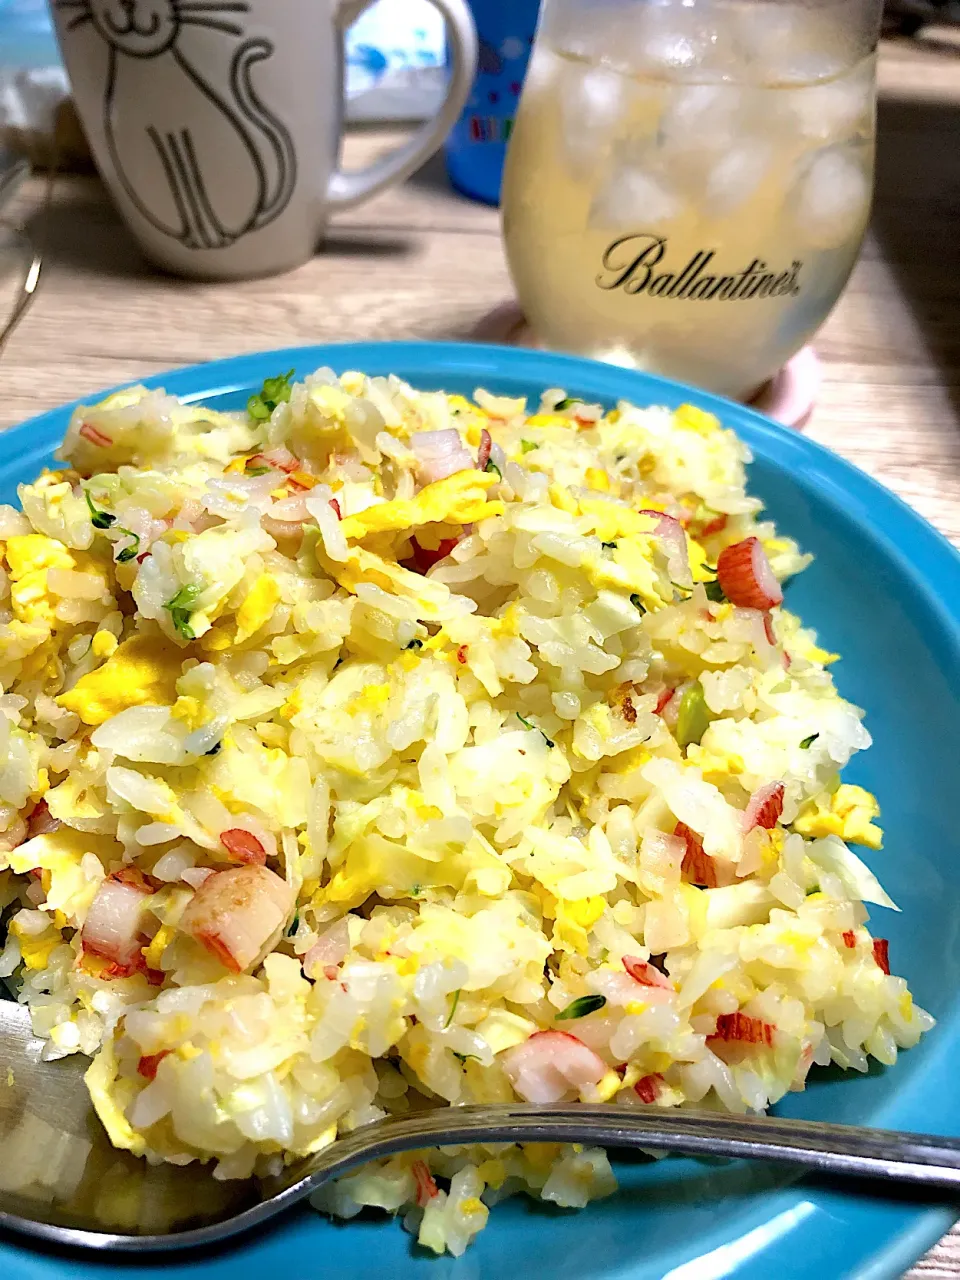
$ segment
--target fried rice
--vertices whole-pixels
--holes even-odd
[[[295,385],[288,374],[269,379],[244,413],[222,413],[137,386],[75,411],[62,448],[63,467],[19,488],[21,510],[0,506],[0,903],[7,924],[0,973],[29,1009],[46,1058],[89,1054],[89,1093],[114,1145],[157,1162],[209,1161],[213,1178],[239,1179],[314,1153],[355,1127],[422,1107],[520,1099],[759,1111],[803,1085],[814,1063],[866,1072],[870,1057],[890,1066],[931,1024],[867,927],[867,905],[895,907],[854,845],[881,848],[875,797],[839,777],[852,754],[871,744],[859,710],[838,695],[816,636],[782,604],[781,584],[809,562],[745,491],[746,446],[701,409],[592,405],[548,389],[532,411],[523,399],[420,391],[397,379],[320,370]],[[605,1152],[543,1143],[400,1154],[346,1176],[314,1198],[319,1209],[348,1218],[370,1205],[395,1213],[427,1248],[460,1254],[498,1201],[517,1192],[576,1207],[616,1187]]]

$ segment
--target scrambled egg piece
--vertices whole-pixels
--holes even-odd
[[[450,853],[437,862],[410,849],[378,835],[366,835],[355,841],[350,847],[343,865],[339,868],[331,881],[318,895],[319,901],[342,904],[348,910],[361,904],[375,891],[385,898],[407,897],[415,890],[446,886],[460,891],[471,882],[486,896],[494,896],[505,891],[510,879],[510,873],[493,854],[480,849],[474,844],[460,851]]]
[[[172,925],[163,924],[148,946],[144,946],[141,950],[148,969],[159,970],[161,966],[161,962],[164,951],[175,935],[176,930]]]
[[[242,643],[251,637],[270,619],[280,598],[280,589],[275,578],[268,574],[264,573],[257,578],[237,612],[236,618],[237,624],[236,644]]]
[[[880,812],[876,798],[862,787],[842,783],[827,802],[818,799],[805,806],[793,824],[795,830],[805,837],[816,838],[835,835],[848,842],[861,844],[878,851],[882,846],[883,829],[871,822]]]
[[[206,652],[220,652],[225,651],[233,647],[233,642],[228,625],[221,622],[213,625],[210,630],[204,633],[199,640],[200,647]]]
[[[674,413],[674,421],[677,426],[697,433],[703,436],[707,436],[721,429],[719,420],[712,414],[690,404],[682,404]]]
[[[611,487],[610,478],[606,472],[599,468],[594,467],[586,468],[585,477],[586,483],[591,489],[602,492],[611,492]]]
[[[538,413],[527,418],[524,428],[553,428],[576,429],[578,425],[575,419],[559,413]]]
[[[429,523],[468,524],[504,512],[503,502],[486,500],[486,491],[497,482],[496,474],[469,470],[463,470],[426,486],[413,499],[399,499],[371,506],[356,514],[343,519],[340,528],[346,538],[356,540],[373,533],[401,531]]]
[[[119,1069],[112,1042],[107,1040],[86,1072],[84,1078],[95,1109],[113,1145],[118,1148],[130,1150],[134,1155],[142,1155],[146,1149],[146,1140],[133,1129],[124,1113],[138,1091],[138,1084],[132,1079],[118,1079]]]
[[[608,554],[602,554],[584,562],[584,568],[594,586],[601,589],[608,588],[639,594],[645,607],[649,609],[658,609],[664,603],[658,592],[658,577],[651,561],[650,550],[636,539],[625,538]]]
[[[26,933],[15,919],[10,922],[9,931],[18,939],[22,958],[27,970],[41,970],[47,967],[51,953],[62,941],[61,935],[52,925],[39,934]]]
[[[172,704],[176,697],[175,683],[181,674],[182,652],[162,637],[135,635],[121,644],[102,666],[82,677],[73,689],[56,699],[60,706],[79,715],[83,722],[93,726],[100,725],[127,708],[138,706]]]
[[[694,583],[712,581],[716,578],[716,573],[707,567],[707,554],[699,542],[687,535],[688,557],[692,576]]]
[[[812,663],[828,666],[839,660],[841,655],[824,649],[811,641],[801,628],[792,641],[792,652]]]
[[[600,1102],[609,1102],[624,1086],[625,1081],[616,1070],[609,1070],[594,1088],[594,1098]]]
[[[38,623],[25,623],[15,618],[0,630],[0,662],[13,662],[24,660],[25,664],[30,663],[30,668],[22,673],[22,678],[27,679],[33,678],[46,662],[55,658],[55,651],[46,643],[50,637],[50,630],[48,626]]]
[[[562,485],[555,483],[548,486],[548,494],[553,506],[572,515],[579,514],[579,505],[575,497]]]
[[[41,534],[34,533],[9,537],[6,544],[6,557],[12,580],[20,580],[28,572],[53,568],[70,569],[74,567],[75,561],[69,551],[58,541]]]
[[[341,388],[330,384],[321,384],[310,388],[310,401],[328,416],[340,422],[345,421],[347,412],[352,404],[352,394]]]
[[[347,591],[354,593],[359,583],[371,583],[389,594],[414,601],[421,612],[421,617],[427,621],[448,604],[451,595],[445,584],[437,583],[361,547],[351,547],[344,562],[329,560],[318,546],[317,555],[323,568]]]
[[[88,874],[81,865],[84,855],[102,846],[104,838],[63,825],[55,831],[35,837],[10,853],[9,864],[16,874],[25,874],[36,867],[42,870],[47,910],[62,911],[68,923],[75,924],[83,921],[99,886],[103,874]],[[60,940],[58,936],[53,945]]]
[[[467,441],[471,446],[476,447],[480,444],[482,431],[486,426],[489,420],[485,411],[462,395],[449,395],[447,399],[448,407],[453,420],[451,424],[456,426],[466,437]]]
[[[698,744],[692,743],[687,746],[687,759],[701,769],[705,779],[714,783],[727,777],[736,777],[743,773],[746,767],[742,756],[732,751],[712,752]]]
[[[118,647],[118,640],[110,631],[100,630],[95,633],[91,643],[91,649],[94,655],[99,658],[108,658],[113,655]]]
[[[605,542],[647,534],[652,534],[658,523],[657,518],[635,511],[621,504],[604,499],[581,497],[576,504],[578,512],[593,533]]]
[[[9,537],[6,546],[6,556],[11,582],[11,604],[15,618],[25,623],[53,623],[55,604],[47,591],[47,573],[49,569],[74,569],[76,564],[74,557],[60,542],[41,534],[28,534]]]
[[[553,930],[553,942],[559,949],[570,950],[585,957],[589,950],[589,932],[605,910],[606,901],[600,894],[586,898],[573,900],[556,899],[555,922]]]
[[[205,712],[200,700],[195,697],[181,695],[176,700],[171,709],[171,716],[185,725],[188,730],[192,731],[200,727],[205,721]]]

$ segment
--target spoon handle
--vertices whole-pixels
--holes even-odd
[[[168,1215],[169,1228],[156,1233],[117,1230],[95,1218],[58,1222],[31,1218],[0,1210],[0,1225],[60,1244],[126,1252],[148,1249],[168,1250],[215,1243],[263,1223],[357,1165],[406,1150],[473,1143],[559,1142],[706,1156],[771,1160],[834,1175],[866,1177],[918,1186],[935,1198],[945,1190],[953,1200],[960,1189],[960,1143],[959,1139],[772,1117],[611,1105],[552,1107],[495,1104],[440,1108],[386,1120],[349,1133],[309,1159],[273,1177],[249,1184],[256,1199],[238,1210],[219,1212],[201,1225],[173,1225],[196,1215]]]
[[[691,1155],[773,1160],[810,1168],[824,1173],[875,1178],[920,1186],[930,1190],[960,1190],[960,1139],[808,1121],[688,1110],[665,1110],[604,1104],[551,1107],[519,1105],[488,1105],[445,1108],[392,1119],[347,1135],[313,1158],[288,1184],[288,1189],[317,1186],[361,1162],[416,1147],[481,1142],[551,1141],[643,1149]]]

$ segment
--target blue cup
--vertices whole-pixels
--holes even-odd
[[[539,10],[539,0],[468,0],[477,27],[480,43],[478,72],[472,93],[462,114],[449,135],[445,147],[448,172],[452,184],[465,195],[492,205],[499,204],[505,156],[535,35]]]

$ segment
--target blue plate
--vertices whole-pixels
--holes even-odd
[[[265,378],[293,366],[300,377],[319,366],[398,374],[419,387],[471,394],[477,385],[508,395],[536,395],[556,385],[591,401],[700,405],[737,431],[755,453],[749,481],[783,529],[816,555],[815,564],[789,587],[789,605],[819,629],[824,645],[845,655],[835,674],[843,694],[866,709],[875,746],[855,760],[846,777],[880,794],[887,846],[870,860],[904,914],[874,909],[873,932],[889,937],[892,965],[940,1024],[890,1071],[875,1067],[867,1076],[820,1071],[803,1094],[787,1095],[781,1114],[960,1136],[960,946],[960,861],[952,818],[960,750],[960,558],[943,538],[888,491],[830,452],[743,407],[665,380],[577,359],[489,346],[388,343],[305,347],[235,358],[150,378],[146,384],[222,408],[239,408]],[[779,1280],[878,1280],[899,1275],[960,1216],[960,1208],[846,1183],[796,1178],[771,1166],[672,1159],[653,1164],[619,1161],[620,1193],[579,1213],[554,1211],[518,1198],[497,1208],[489,1225],[462,1259],[429,1262],[396,1223],[371,1218],[336,1226],[305,1209],[221,1251],[177,1256],[177,1269],[200,1280],[257,1280],[265,1275],[493,1279],[536,1253],[534,1273],[556,1280],[759,1280],[775,1273]],[[124,1271],[162,1280],[173,1262],[169,1256],[130,1261],[46,1250],[0,1236],[0,1275],[6,1280],[54,1280],[69,1270],[74,1280],[103,1280]],[[0,501],[13,501],[16,483],[34,475],[60,441],[72,406],[48,413],[0,436]]]

